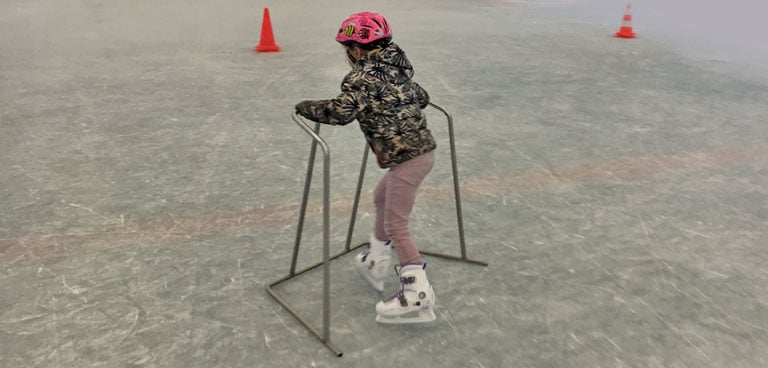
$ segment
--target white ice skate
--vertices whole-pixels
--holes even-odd
[[[401,268],[400,273],[401,290],[387,300],[377,303],[376,308],[376,321],[381,323],[390,324],[428,323],[436,320],[436,316],[433,310],[435,303],[435,295],[432,287],[427,279],[425,270],[426,264],[420,265],[409,265]]]
[[[391,245],[390,241],[381,241],[371,234],[369,241],[368,249],[356,256],[356,267],[364,279],[375,289],[380,292],[383,292],[386,278],[390,273],[392,268]]]

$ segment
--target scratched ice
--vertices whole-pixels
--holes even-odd
[[[768,46],[762,24],[767,5],[754,1],[709,2],[645,0],[632,2],[633,26],[638,39],[614,39],[628,2],[609,0],[447,0],[360,2],[287,0],[264,5],[245,1],[94,2],[11,0],[0,2],[0,278],[0,367],[507,367],[710,367],[751,368],[768,366],[768,260],[764,249],[768,231],[768,87]],[[438,325],[425,329],[377,326],[372,306],[384,296],[370,291],[351,269],[351,257],[332,262],[331,338],[346,354],[338,359],[263,290],[267,282],[288,274],[311,140],[289,118],[296,101],[335,97],[346,68],[343,51],[332,41],[340,20],[351,12],[366,9],[384,12],[416,69],[416,79],[454,116],[468,253],[491,264],[486,268],[426,257],[438,300]],[[458,244],[446,123],[440,114],[430,110],[427,118],[438,142],[436,167],[422,186],[412,217],[411,230],[421,248],[455,254]],[[355,124],[343,127],[322,126],[320,133],[331,147],[331,242],[342,248],[365,143]],[[321,164],[316,163],[298,265],[307,265],[321,258]],[[322,273],[313,271],[281,286],[281,292],[314,323],[320,323]],[[373,222],[371,189],[382,173],[369,159],[354,241],[366,240]],[[255,54],[263,7],[269,6],[279,53]]]

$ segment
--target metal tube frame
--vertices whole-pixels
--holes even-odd
[[[277,280],[273,281],[266,287],[266,291],[280,304],[332,351],[336,356],[341,357],[344,353],[330,340],[330,261],[337,259],[367,244],[367,241],[352,247],[351,244],[368,158],[369,147],[366,143],[364,152],[355,195],[351,217],[344,250],[334,255],[330,255],[330,150],[324,139],[319,136],[320,123],[316,123],[313,130],[295,111],[291,117],[313,140],[311,145],[297,229],[289,274]],[[323,225],[323,252],[322,261],[313,263],[299,270],[296,269],[307,206],[317,149],[319,144],[323,152]],[[317,329],[273,289],[278,285],[302,274],[315,269],[323,266],[323,321],[322,332]],[[459,234],[461,256],[457,256],[423,250],[418,250],[421,254],[479,265],[488,266],[487,262],[468,258],[466,250],[458,175],[453,123],[452,117],[446,109],[430,102],[430,106],[445,114],[448,124],[454,193]]]

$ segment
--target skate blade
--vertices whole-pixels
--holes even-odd
[[[377,315],[375,320],[379,323],[384,324],[406,324],[429,325],[436,323],[436,316],[433,309],[430,308],[411,312],[398,316],[387,316]]]

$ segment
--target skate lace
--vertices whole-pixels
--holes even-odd
[[[391,301],[397,299],[400,305],[403,306],[407,306],[407,301],[405,297],[403,288],[401,288],[401,289],[390,297],[387,301]]]
[[[402,277],[400,273],[402,266],[396,265],[394,267],[396,273],[400,279],[401,288],[394,294],[387,299],[387,301],[391,301],[397,299],[401,306],[407,306],[408,304],[404,294],[404,289],[403,285],[414,282],[413,277]]]

